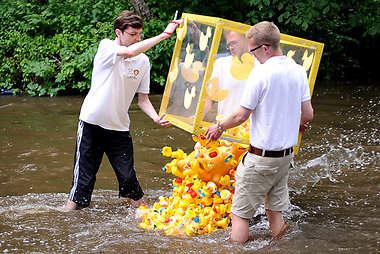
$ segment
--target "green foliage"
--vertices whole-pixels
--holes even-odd
[[[160,43],[156,45],[151,49],[146,52],[146,53],[150,60],[151,66],[151,80],[154,85],[162,87],[165,85],[168,72],[173,51],[175,43],[175,36],[171,36],[169,39],[165,40]],[[156,19],[149,20],[149,23],[145,25],[144,32],[147,37],[152,37],[162,32],[166,27],[170,18]]]
[[[324,43],[325,47],[322,59],[319,77],[336,80],[365,78],[376,77],[376,73],[374,69],[362,55],[377,53],[376,45],[380,44],[380,4],[379,0],[364,0],[359,3],[355,0],[340,1],[338,0],[322,0],[318,1],[310,0],[299,1],[291,0],[249,0],[249,4],[253,10],[248,15],[249,20],[248,23],[254,24],[263,20],[267,20],[272,21],[280,27],[280,32]]]
[[[0,87],[17,93],[22,92],[35,96],[54,96],[58,94],[70,92],[82,92],[90,87],[93,59],[100,40],[104,38],[114,38],[113,27],[113,19],[124,9],[133,9],[127,1],[93,0],[2,0],[0,7]],[[376,66],[366,59],[370,56],[377,59],[380,40],[380,0],[364,0],[359,3],[355,0],[340,1],[336,0],[306,0],[302,1],[290,0],[243,0],[239,1],[221,0],[185,0],[181,1],[161,0],[145,0],[156,16],[145,25],[144,32],[148,38],[161,33],[172,18],[175,11],[220,17],[252,25],[263,20],[274,21],[284,33],[325,43],[325,47],[318,78],[331,79],[335,80],[372,77],[377,78]],[[162,90],[165,83],[175,42],[175,34],[170,39],[163,41],[147,52],[151,62],[151,86],[154,91]]]
[[[126,2],[122,3],[109,0],[97,1],[93,0],[61,1],[57,0],[41,1],[21,0],[10,1],[4,1],[0,7],[1,12],[0,21],[2,25],[0,29],[0,87],[17,92],[23,91],[33,96],[55,96],[61,91],[82,91],[89,88],[92,69],[92,63],[99,41],[106,37],[113,37],[112,21],[120,11],[129,7]]]
[[[245,22],[246,16],[249,11],[248,4],[248,0],[231,1],[231,0],[184,0],[180,1],[162,0],[147,0],[145,1],[158,18],[165,18],[166,21],[172,19],[176,10],[179,10],[179,14],[184,13],[192,13],[209,16],[220,17],[240,22]]]

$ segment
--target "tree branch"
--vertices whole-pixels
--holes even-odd
[[[147,21],[148,21],[154,17],[153,13],[150,9],[146,4],[144,0],[129,0],[130,4],[134,7],[135,12],[139,15],[144,19]]]

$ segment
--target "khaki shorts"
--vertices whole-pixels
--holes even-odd
[[[248,152],[246,152],[238,166],[235,176],[236,182],[235,188],[235,193],[233,198],[231,212],[242,218],[251,219],[260,205],[264,202],[265,208],[272,211],[284,211],[288,209],[289,200],[288,185],[287,185],[290,166],[292,168],[294,153],[284,157],[275,158],[258,156]]]

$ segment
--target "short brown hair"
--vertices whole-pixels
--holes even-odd
[[[114,31],[117,29],[121,30],[122,32],[128,28],[128,27],[137,28],[142,28],[144,24],[143,19],[138,15],[130,11],[126,10],[124,10],[119,14],[115,20],[114,25]]]
[[[249,39],[253,38],[253,41],[258,45],[265,44],[269,44],[273,47],[275,48],[279,47],[280,43],[281,36],[280,31],[276,25],[273,22],[263,21],[256,24],[247,31],[246,36]]]

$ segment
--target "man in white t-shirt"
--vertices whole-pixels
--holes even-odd
[[[239,107],[241,97],[244,91],[246,80],[239,80],[234,77],[231,72],[233,57],[237,57],[241,62],[241,58],[244,53],[248,53],[248,42],[244,34],[234,31],[229,30],[225,30],[224,34],[226,38],[226,45],[231,54],[232,55],[220,57],[216,60],[214,65],[212,75],[210,79],[217,78],[219,83],[218,82],[219,89],[228,90],[229,94],[227,98],[223,100],[218,102],[217,109],[217,115],[223,116],[226,118],[235,110]],[[204,116],[210,111],[213,101],[209,98],[206,99]]]
[[[119,196],[130,198],[133,206],[138,207],[142,202],[144,194],[137,179],[134,166],[133,145],[129,131],[130,121],[128,114],[129,108],[136,93],[138,94],[138,106],[156,123],[162,126],[169,126],[170,122],[157,114],[148,97],[150,82],[150,65],[148,57],[143,53],[164,39],[169,38],[176,28],[182,21],[172,21],[166,28],[164,32],[152,38],[141,41],[143,24],[142,18],[130,11],[122,11],[114,21],[115,40],[105,39],[100,42],[94,61],[91,88],[83,103],[79,118],[75,161],[72,186],[69,199],[66,205],[66,210],[75,210],[89,206],[98,170],[105,152],[116,174],[119,185]]]
[[[275,237],[280,237],[288,226],[283,219],[282,212],[288,208],[289,198],[287,182],[294,154],[293,147],[297,144],[299,131],[304,132],[313,117],[313,109],[311,103],[310,92],[307,82],[307,75],[303,67],[282,55],[280,44],[280,32],[276,25],[271,22],[264,21],[255,25],[247,31],[246,36],[249,41],[250,52],[262,63],[254,69],[249,76],[239,109],[228,118],[208,128],[206,132],[206,137],[211,140],[217,140],[225,130],[243,124],[251,115],[250,144],[250,149],[242,158],[235,175],[236,187],[231,209],[232,223],[231,240],[243,243],[247,241],[249,236],[249,219],[253,217],[263,200],[270,225],[270,236]]]

